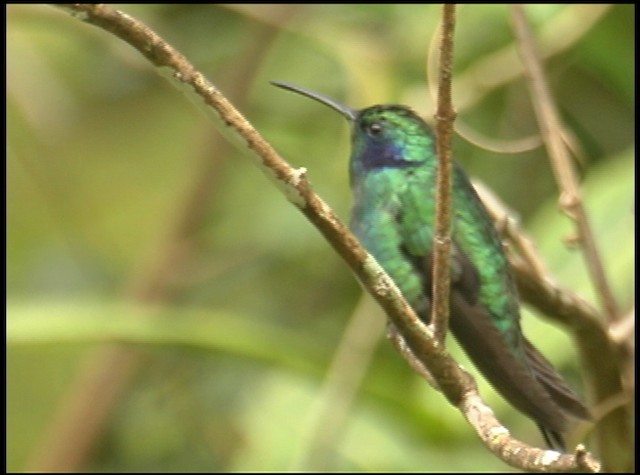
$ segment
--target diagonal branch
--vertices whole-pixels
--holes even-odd
[[[601,259],[596,246],[594,237],[584,208],[579,185],[572,164],[569,151],[563,138],[563,126],[544,75],[543,69],[536,51],[535,42],[522,5],[512,5],[512,15],[519,52],[522,60],[541,134],[549,155],[560,191],[559,206],[575,223],[587,266],[595,285],[606,315],[610,323],[616,321],[618,314],[615,301],[605,274]]]
[[[420,361],[434,378],[446,398],[460,410],[482,439],[483,443],[508,464],[521,469],[536,471],[597,471],[600,463],[589,454],[578,448],[575,455],[563,454],[531,447],[514,440],[492,415],[491,410],[481,400],[471,376],[463,370],[437,342],[429,328],[420,320],[392,281],[327,205],[312,189],[306,177],[306,169],[293,169],[251,125],[217,88],[189,63],[186,58],[167,43],[148,27],[128,15],[104,5],[73,4],[64,6],[73,16],[115,34],[138,50],[173,84],[182,90],[209,114],[217,116],[232,129],[232,135],[242,138],[246,145],[256,153],[251,154],[256,164],[274,183],[291,203],[298,208],[321,233],[348,265],[363,285],[385,311],[395,326],[401,333],[413,356]]]

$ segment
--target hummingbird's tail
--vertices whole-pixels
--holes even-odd
[[[538,427],[548,447],[553,450],[564,453],[566,450],[566,444],[563,435],[559,432],[549,429],[541,424],[537,423]]]
[[[525,348],[528,361],[538,380],[545,388],[554,401],[570,414],[574,417],[588,421],[591,417],[587,409],[556,371],[548,360],[524,337]]]
[[[576,395],[556,371],[548,360],[525,338],[523,338],[526,355],[529,366],[533,372],[537,381],[543,386],[547,393],[556,404],[566,413],[577,419],[587,420],[591,419],[588,409],[583,404]],[[566,451],[565,443],[562,434],[554,430],[550,429],[539,423],[538,425],[548,446],[557,450]]]

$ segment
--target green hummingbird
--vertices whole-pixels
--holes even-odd
[[[521,330],[518,294],[500,238],[485,208],[460,164],[454,163],[452,182],[452,255],[451,259],[450,330],[478,369],[498,392],[516,408],[536,422],[550,448],[565,451],[564,434],[571,418],[590,419],[587,409],[543,355],[526,339]],[[350,183],[354,200],[350,226],[362,244],[391,277],[422,320],[429,323],[432,286],[432,255],[435,214],[435,196],[437,167],[434,134],[425,121],[404,105],[376,105],[359,110],[355,110],[317,93],[284,82],[271,82],[276,86],[314,99],[341,113],[351,124]]]

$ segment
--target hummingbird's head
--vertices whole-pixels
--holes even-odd
[[[351,172],[352,180],[373,171],[392,168],[396,169],[417,167],[435,157],[433,133],[425,121],[409,108],[402,105],[376,105],[360,110],[355,110],[323,95],[284,82],[271,82],[276,86],[308,97],[324,104],[338,112],[352,123],[352,139]]]
[[[414,112],[408,107],[401,105],[376,105],[358,111],[353,121],[352,144],[352,157],[354,172],[364,172],[384,168],[410,168],[419,166],[434,156],[433,149],[434,142],[432,132],[428,125]]]

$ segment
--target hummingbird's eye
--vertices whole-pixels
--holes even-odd
[[[373,122],[367,126],[367,133],[372,137],[378,137],[381,133],[383,129],[382,123],[378,122]]]

